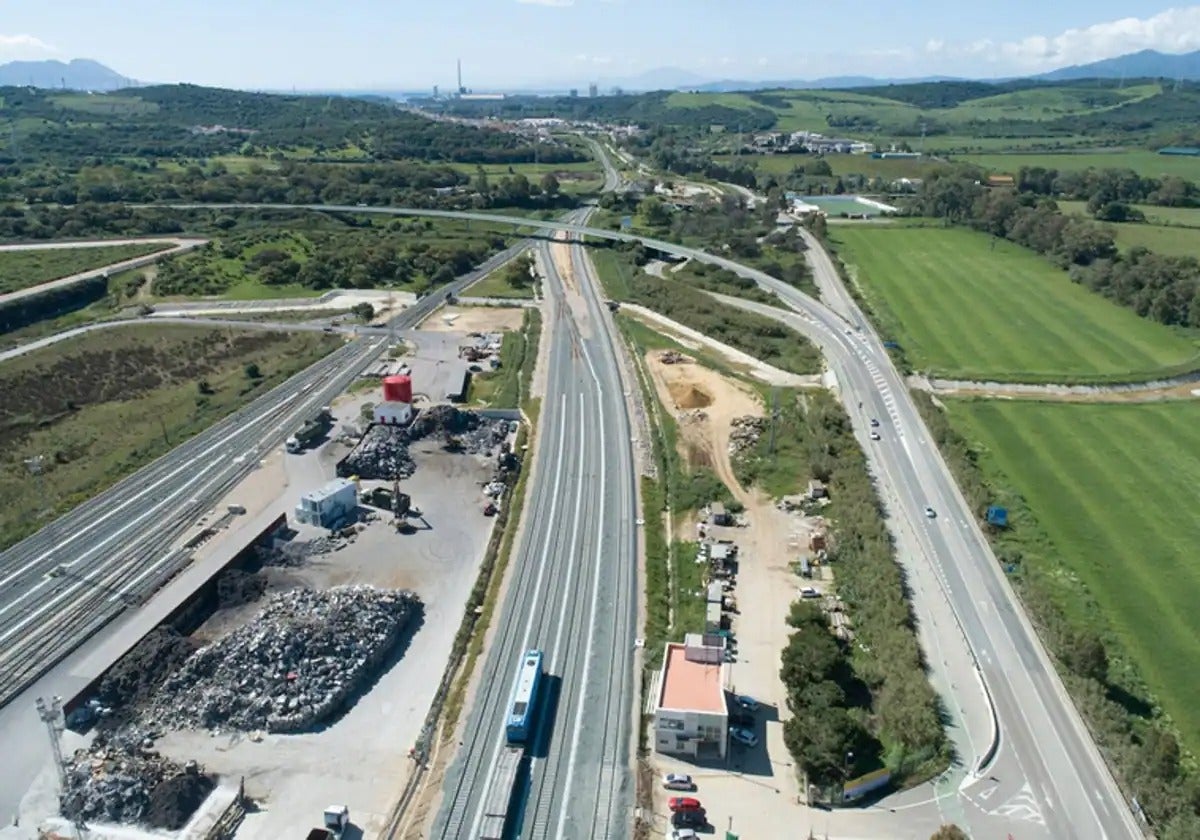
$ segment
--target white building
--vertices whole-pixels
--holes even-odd
[[[332,481],[324,487],[304,495],[294,511],[296,519],[302,523],[325,527],[332,527],[345,518],[358,506],[357,487],[354,482],[344,478],[339,478]]]
[[[389,402],[376,403],[373,409],[373,419],[376,424],[399,425],[406,425],[411,421],[413,412],[411,404],[403,402]]]
[[[654,739],[656,751],[664,754],[689,756],[695,758],[707,755],[724,759],[728,737],[728,714],[725,696],[727,670],[724,661],[724,648],[717,644],[706,644],[703,636],[689,635],[684,644],[672,643],[667,644],[661,672],[654,714]]]

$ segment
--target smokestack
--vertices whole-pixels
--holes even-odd
[[[458,91],[460,94],[465,92],[463,85],[462,78],[462,74],[461,59],[457,59],[457,69]]]

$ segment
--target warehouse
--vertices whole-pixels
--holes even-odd
[[[728,716],[725,695],[726,671],[723,648],[715,644],[705,644],[703,637],[689,634],[684,644],[672,643],[667,644],[660,677],[659,690],[654,712],[654,728],[655,748],[659,753],[697,758],[725,757],[728,727]]]

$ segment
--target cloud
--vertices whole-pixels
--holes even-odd
[[[18,34],[10,35],[0,34],[0,60],[10,60],[43,56],[48,53],[57,52],[56,48],[36,37],[28,34]]]
[[[517,0],[518,4],[532,5],[536,5],[548,7],[568,7],[574,5],[574,0]]]
[[[949,58],[967,58],[1001,64],[1019,70],[1037,70],[1095,61],[1145,49],[1174,53],[1200,49],[1200,5],[1170,9],[1146,18],[1130,17],[1067,30],[1057,35],[1033,35],[1017,41],[994,42],[986,38],[969,43],[949,44],[939,39],[932,39],[924,46],[927,54]]]

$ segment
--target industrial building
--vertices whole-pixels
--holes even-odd
[[[327,528],[332,528],[354,511],[358,504],[357,485],[348,479],[339,478],[332,481],[320,489],[303,495],[295,510],[295,517],[299,522]]]
[[[411,377],[403,375],[386,376],[382,382],[383,400],[372,408],[374,423],[388,425],[407,425],[413,418],[413,393]]]
[[[667,643],[659,680],[658,694],[654,712],[654,741],[656,751],[663,754],[724,759],[728,737],[728,715],[725,694],[727,671],[724,661],[723,641],[718,638],[689,634],[683,644]]]

